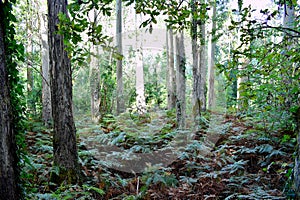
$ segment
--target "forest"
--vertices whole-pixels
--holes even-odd
[[[300,29],[300,5],[298,0],[114,0],[0,0],[0,200],[39,199],[49,200],[88,199],[94,200],[123,199],[127,200],[144,199],[210,200],[215,199],[300,199],[300,51],[299,47]]]

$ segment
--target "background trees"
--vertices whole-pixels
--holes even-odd
[[[167,188],[167,182],[180,191],[191,191],[198,188],[198,194],[206,195],[200,187],[208,173],[215,173],[216,179],[209,178],[220,193],[214,193],[226,198],[229,194],[235,197],[249,194],[236,194],[243,185],[238,185],[233,181],[240,180],[256,183],[252,177],[246,177],[250,173],[258,177],[279,176],[278,180],[286,180],[294,172],[294,193],[299,194],[299,152],[295,153],[295,165],[292,165],[287,155],[291,155],[296,144],[296,135],[299,131],[299,51],[297,47],[299,35],[298,5],[294,2],[280,2],[258,12],[245,2],[238,1],[227,4],[227,1],[207,2],[196,0],[190,1],[172,0],[168,1],[152,0],[124,1],[124,6],[129,6],[123,12],[122,21],[120,1],[116,1],[118,14],[116,18],[111,15],[116,6],[114,1],[74,1],[68,6],[69,18],[65,1],[49,1],[49,15],[50,71],[51,81],[47,80],[47,42],[45,38],[45,21],[31,22],[31,18],[46,16],[37,12],[41,2],[22,2],[14,7],[16,13],[26,13],[26,18],[22,22],[22,15],[17,15],[18,25],[14,28],[1,28],[9,40],[3,40],[7,63],[2,62],[2,104],[1,128],[11,124],[12,128],[3,130],[0,139],[7,141],[2,149],[4,156],[8,154],[10,144],[15,150],[13,130],[18,129],[21,113],[24,107],[18,107],[21,85],[26,86],[28,94],[26,98],[29,123],[26,142],[34,156],[24,160],[33,162],[32,166],[27,163],[24,169],[30,172],[27,178],[21,177],[23,181],[42,177],[38,170],[43,171],[43,184],[51,173],[53,182],[76,182],[81,170],[93,185],[72,186],[72,191],[94,190],[101,196],[105,190],[108,199],[113,192],[108,188],[131,188],[132,194],[144,195],[158,188]],[[99,148],[101,152],[94,153],[100,155],[109,149],[111,155],[125,153],[119,157],[131,159],[131,153],[137,153],[173,149],[170,141],[177,140],[181,133],[188,135],[194,133],[191,145],[184,142],[186,147],[179,160],[175,160],[170,170],[166,168],[146,174],[142,179],[138,174],[135,180],[122,180],[116,184],[104,183],[104,174],[110,177],[114,175],[104,171],[104,160],[91,158],[85,148],[89,145],[102,144],[115,146],[122,150],[118,152],[108,148]],[[217,146],[210,152],[219,156],[201,158],[207,135],[219,137],[213,140]],[[53,146],[45,143],[51,141],[51,120],[49,103],[50,97],[47,82],[51,85],[54,127]],[[17,39],[26,45],[26,62],[22,62],[21,49],[10,35],[17,31]],[[148,191],[135,191],[141,180],[147,189],[158,182],[165,187],[154,187]],[[73,107],[76,112],[77,126],[80,130],[76,136],[73,115]],[[235,145],[236,153],[228,155],[226,150],[231,145]],[[209,166],[214,170],[217,162],[220,174],[200,167]],[[167,24],[169,34],[155,33]],[[43,127],[38,123],[42,115],[49,128]],[[48,154],[41,164],[38,158],[53,151],[54,157]],[[47,186],[41,186],[39,191],[52,192]],[[135,16],[142,16],[143,22],[135,22]],[[54,160],[54,167],[48,171],[48,164]],[[44,144],[40,149],[31,149],[39,144]],[[206,48],[211,39],[211,52]],[[174,116],[175,96],[177,120]],[[153,49],[149,50],[149,39],[154,39],[150,44]],[[12,115],[3,108],[10,107]],[[19,53],[19,57],[10,57],[14,53]],[[23,78],[16,78],[19,70]],[[215,104],[213,113],[205,107],[211,108]],[[78,149],[81,153],[78,166]],[[211,64],[206,61],[211,54]],[[248,173],[238,173],[241,168]],[[270,190],[262,196],[271,195]],[[173,190],[167,194],[178,194]],[[74,85],[74,93],[72,93],[72,81]],[[237,188],[231,191],[232,184]],[[56,3],[60,9],[53,8]],[[23,35],[34,36],[29,39]],[[90,115],[94,120],[94,124],[90,120]],[[155,178],[147,179],[152,174]],[[27,188],[34,188],[32,183]],[[264,189],[272,186],[263,185]],[[182,190],[183,184],[188,188]],[[174,37],[176,45],[173,49]],[[23,66],[20,70],[15,66]],[[234,178],[226,179],[229,175]],[[54,187],[61,187],[53,183]]]

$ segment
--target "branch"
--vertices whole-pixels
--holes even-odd
[[[296,37],[300,37],[300,31],[290,28],[286,27],[278,27],[269,25],[265,23],[265,26],[263,26],[260,28],[267,29],[275,29],[283,32],[289,35],[289,36]],[[292,32],[298,34],[296,35],[295,35],[288,32]]]

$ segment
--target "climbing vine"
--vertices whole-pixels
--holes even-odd
[[[17,147],[17,154],[18,160],[26,160],[25,155],[26,155],[25,148],[25,124],[26,120],[25,115],[25,107],[26,103],[24,99],[22,79],[19,73],[19,68],[20,64],[24,61],[24,48],[22,44],[18,43],[15,37],[15,23],[18,21],[13,13],[13,5],[16,4],[16,0],[11,0],[2,2],[3,8],[3,12],[4,21],[3,19],[4,32],[5,58],[8,74],[10,93],[11,106],[13,115],[12,116],[12,120],[13,130],[15,134],[16,143]],[[21,167],[20,165],[25,162],[19,162],[19,167]]]

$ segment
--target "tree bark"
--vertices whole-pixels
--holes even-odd
[[[200,44],[199,59],[199,63],[200,89],[199,93],[200,97],[200,107],[201,111],[206,111],[206,71],[206,38],[205,40],[206,35],[205,22],[203,18],[200,23]]]
[[[248,77],[247,76],[237,77],[237,106],[238,110],[242,111],[248,107],[248,99],[247,99],[242,95],[241,94],[244,89],[241,88],[243,88],[242,86],[248,79]],[[238,68],[240,71],[244,69],[249,63],[251,61],[247,60],[249,59],[241,58],[241,63],[238,67]]]
[[[33,24],[32,19],[31,19],[33,15],[32,12],[33,6],[30,1],[27,1],[28,5],[27,4],[28,10],[28,11],[26,15],[26,22],[27,40],[26,51],[27,69],[26,73],[27,79],[27,106],[30,114],[35,115],[36,111],[35,106],[34,93],[33,95],[34,84],[33,69],[32,71],[33,66],[32,62],[33,48]]]
[[[294,118],[296,123],[297,131],[296,130],[297,138],[297,146],[295,162],[294,169],[294,188],[296,196],[296,199],[300,199],[300,109],[299,105],[294,105],[299,107],[297,109],[294,114]],[[296,18],[295,13],[295,9],[294,5],[289,4],[285,1],[284,9],[283,24],[285,28],[295,29],[295,22]],[[286,47],[286,51],[290,51],[293,47],[293,45],[297,44],[297,41],[294,41],[292,37],[294,33],[290,33],[291,35],[286,34],[284,38],[284,40],[286,40],[288,44]],[[283,75],[283,83],[281,84],[284,84],[288,86],[293,85],[292,80],[293,73],[289,74]],[[290,108],[292,100],[289,96],[287,96],[285,102],[285,106],[288,110]],[[287,72],[291,72],[295,71],[295,65],[291,62],[290,61]]]
[[[5,33],[4,21],[6,20],[4,14],[4,8],[7,6],[12,6],[7,2],[0,1],[0,200],[16,200],[20,198],[20,193],[17,180],[18,175],[17,158],[16,152],[17,150],[15,140],[15,134],[13,130],[11,107],[9,89],[9,85],[7,67],[5,59],[5,45],[4,41]]]
[[[57,34],[59,21],[58,14],[61,13],[67,15],[67,0],[48,0],[48,23],[49,35],[48,42],[49,40],[50,75],[51,93],[52,111],[54,126],[53,143],[54,161],[53,166],[59,169],[58,174],[53,173],[52,180],[57,183],[62,183],[64,180],[67,183],[75,183],[79,178],[78,153],[76,143],[76,131],[73,116],[72,103],[72,74],[70,60],[65,49],[62,35]]]
[[[90,55],[91,56],[90,63],[90,71],[89,78],[90,84],[91,104],[91,117],[94,122],[99,122],[102,116],[101,117],[100,106],[100,98],[101,100],[100,91],[100,73],[98,55],[99,55],[99,51],[97,46],[92,44]],[[98,26],[98,21],[97,17],[99,12],[95,9],[89,13],[90,20],[91,19],[93,19],[93,23]]]
[[[173,39],[174,41],[173,35],[173,31],[171,28],[167,31],[167,35],[170,37],[167,37],[167,44],[168,53],[167,51],[168,56],[168,60],[167,81],[168,101],[168,109],[170,110],[175,108],[176,102],[176,77],[174,67],[174,44]]]
[[[118,58],[120,59],[117,59],[117,114],[119,114],[125,111],[125,104],[123,94],[123,89],[124,91],[123,84],[123,75],[122,62],[122,58]],[[117,37],[116,35],[117,43],[117,53],[121,55],[122,55],[122,2],[121,0],[117,0],[116,5],[116,31]]]
[[[42,116],[44,124],[48,127],[50,126],[52,119],[51,97],[50,84],[49,63],[49,54],[48,35],[48,31],[47,22],[48,24],[47,17],[47,2],[44,0],[41,3],[41,14],[40,12],[41,27],[40,31],[42,47],[41,55],[42,61]]]
[[[142,32],[138,32],[138,26],[137,15],[135,16],[136,22],[136,96],[136,104],[138,113],[141,114],[141,115],[146,113],[146,106],[145,97],[144,90],[145,92],[144,85],[144,73],[143,58],[142,39]]]
[[[201,103],[200,99],[201,83],[200,85],[201,80],[198,58],[199,51],[197,41],[198,30],[197,29],[197,19],[195,19],[194,14],[195,16],[196,12],[195,0],[191,0],[191,7],[193,15],[192,16],[191,34],[192,44],[192,51],[193,61],[192,65],[193,73],[193,97],[192,101],[193,107],[193,117],[196,128],[199,124],[199,119],[201,115]]]
[[[300,194],[300,147],[299,149],[300,145],[300,107],[298,107],[295,118],[296,118],[297,128],[298,131],[296,132],[297,136],[297,154],[295,159],[294,172],[294,189],[297,197],[299,200]]]
[[[211,45],[210,58],[209,69],[209,73],[208,92],[207,97],[208,95],[208,108],[211,109],[215,107],[215,92],[214,88],[215,76],[215,51],[216,49],[215,34],[214,34],[216,30],[216,2],[214,2],[212,18],[212,26]]]
[[[185,52],[184,43],[183,32],[181,31],[179,36],[176,36],[176,87],[176,95],[176,111],[177,125],[179,129],[184,129],[185,127],[186,107],[186,102],[185,98],[186,90],[186,82],[185,71],[186,63]]]
[[[90,68],[90,82],[91,102],[91,113],[92,119],[94,122],[98,122],[100,119],[101,118],[100,113],[100,74],[98,64],[99,66],[98,59],[96,56],[98,53],[97,46],[96,48],[95,46],[91,48],[92,53],[91,57]]]

